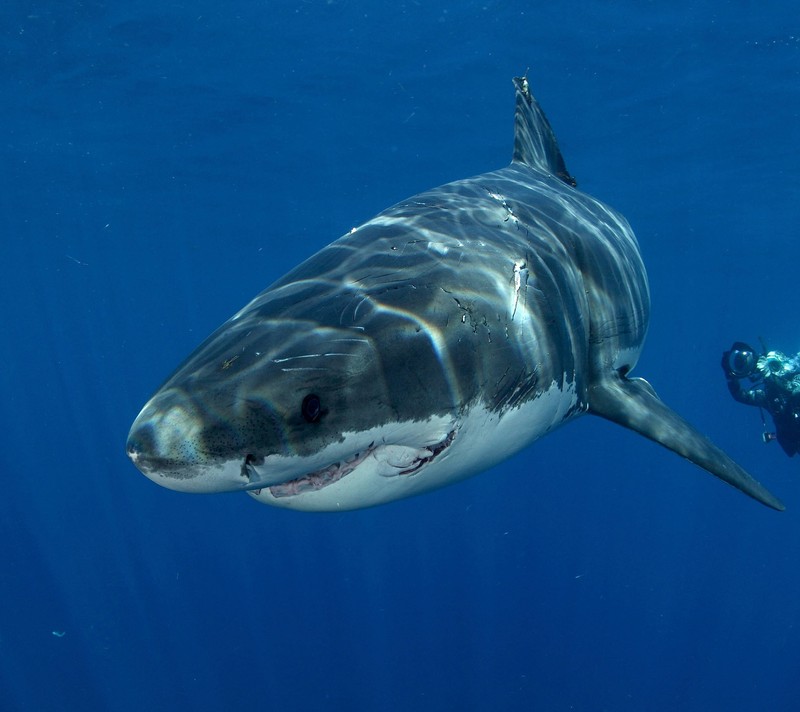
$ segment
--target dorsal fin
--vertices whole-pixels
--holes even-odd
[[[554,175],[570,186],[577,186],[576,181],[568,172],[550,124],[538,103],[530,91],[527,77],[517,77],[513,79],[516,90],[515,132],[513,162],[518,162]]]

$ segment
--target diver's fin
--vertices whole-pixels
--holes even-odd
[[[517,77],[513,79],[516,90],[515,136],[512,162],[518,162],[554,175],[567,184],[573,187],[577,185],[575,179],[569,174],[550,124],[538,103],[530,91],[527,77]]]
[[[764,487],[737,464],[725,453],[662,402],[648,383],[642,379],[629,379],[616,375],[602,380],[589,387],[589,412],[622,425],[654,441],[679,454],[767,506],[780,511],[784,510],[784,505]]]

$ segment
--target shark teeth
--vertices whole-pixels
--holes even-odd
[[[346,460],[334,463],[326,467],[304,475],[288,482],[270,486],[269,491],[273,497],[280,498],[293,496],[307,492],[320,490],[342,479],[354,471],[369,457],[385,446],[372,444],[362,452],[357,452]],[[456,430],[452,430],[441,442],[421,449],[413,462],[396,474],[401,476],[415,474],[441,454],[453,442]],[[261,490],[256,490],[254,494],[259,494]]]
[[[376,450],[373,443],[362,453],[356,453],[348,459],[341,462],[337,462],[322,469],[307,474],[288,482],[268,487],[270,492],[276,498],[291,496],[310,491],[315,491],[323,488],[338,481],[354,470],[370,455]]]

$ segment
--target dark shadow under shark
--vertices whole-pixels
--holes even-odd
[[[246,491],[264,503],[304,510],[343,510],[373,505],[421,493],[464,478],[492,466],[563,423],[586,412],[614,421],[680,454],[769,507],[783,509],[782,504],[729,457],[663,403],[645,381],[628,377],[639,356],[649,320],[649,290],[636,239],[623,216],[575,188],[550,126],[523,77],[516,79],[515,151],[509,167],[442,186],[400,202],[321,250],[268,288],[206,340],[147,403],[130,429],[128,455],[146,476],[171,489],[192,492]]]

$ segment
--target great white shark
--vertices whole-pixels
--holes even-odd
[[[716,446],[661,401],[646,381],[630,377],[644,343],[650,308],[648,281],[636,239],[624,216],[576,188],[549,123],[524,78],[515,78],[516,102],[513,160],[509,166],[420,193],[387,209],[319,251],[261,293],[202,343],[151,398],[133,423],[127,443],[128,456],[147,477],[168,488],[186,492],[246,491],[262,503],[300,510],[332,511],[367,507],[422,493],[463,479],[495,465],[567,421],[588,412],[616,422],[676,452],[769,507],[783,509],[781,502]]]

